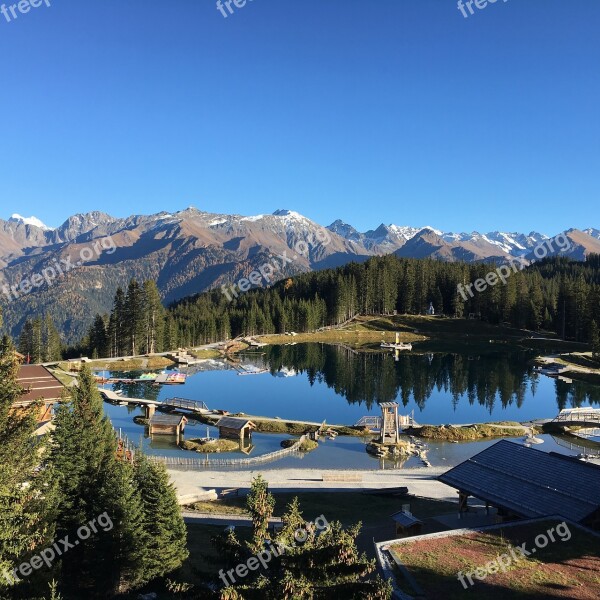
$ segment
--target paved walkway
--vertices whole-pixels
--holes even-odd
[[[365,470],[347,471],[349,478],[360,475],[363,481],[323,481],[323,475],[332,474],[338,479],[343,475],[344,470],[290,469],[281,469],[245,471],[234,471],[230,470],[216,471],[181,470],[169,469],[169,475],[176,488],[179,495],[187,495],[197,493],[202,489],[238,488],[243,491],[248,490],[254,477],[260,473],[269,483],[271,491],[299,492],[322,491],[361,491],[367,489],[376,489],[406,486],[411,494],[431,498],[450,501],[457,501],[456,490],[438,481],[436,477],[446,471],[446,468],[423,468],[417,469],[380,470]]]

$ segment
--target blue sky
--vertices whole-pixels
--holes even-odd
[[[596,0],[512,0],[492,4],[465,20],[452,0],[253,0],[225,20],[212,0],[53,0],[9,23],[0,15],[0,218],[13,213],[34,214],[53,227],[75,212],[103,210],[116,216],[182,209],[191,204],[206,211],[257,214],[288,207],[327,225],[338,217],[365,231],[383,222],[419,226],[428,224],[446,230],[538,230],[551,235],[567,227],[600,227],[600,40],[600,3]]]

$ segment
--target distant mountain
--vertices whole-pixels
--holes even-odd
[[[511,255],[498,245],[491,242],[483,236],[475,235],[462,239],[457,236],[455,240],[449,236],[442,236],[438,232],[431,229],[424,229],[403,245],[395,254],[401,257],[410,258],[433,258],[451,262],[466,261],[464,262],[487,261],[505,262]],[[451,241],[446,240],[449,237]]]
[[[561,236],[556,239],[549,239],[534,252],[528,253],[526,257],[529,261],[539,258],[551,257],[560,255],[567,256],[575,260],[584,260],[587,255],[591,253],[600,254],[600,238],[593,237],[586,232],[575,229],[570,229],[565,232],[566,240]]]
[[[155,280],[166,303],[196,293],[237,281],[265,264],[275,265],[274,280],[302,272],[338,266],[353,261],[365,261],[369,256],[395,253],[400,256],[455,261],[507,261],[515,258],[531,258],[534,247],[548,238],[541,233],[451,233],[434,229],[382,224],[374,230],[361,232],[339,219],[326,228],[292,210],[278,210],[271,214],[248,216],[209,213],[190,207],[181,211],[116,218],[99,211],[71,216],[59,227],[51,229],[34,217],[25,218],[15,214],[9,220],[0,220],[0,300],[5,328],[16,335],[27,316],[50,313],[68,341],[73,342],[82,337],[95,313],[109,312],[117,286],[125,287],[130,278]],[[569,255],[580,259],[590,252],[600,252],[600,229],[568,230],[572,246]],[[35,275],[68,261],[75,266],[81,260],[82,252],[88,253],[83,263],[62,276],[23,293],[17,287]],[[101,240],[110,241],[110,247],[99,246]],[[17,294],[10,292],[10,286],[16,286]]]

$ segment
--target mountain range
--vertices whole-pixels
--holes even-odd
[[[505,262],[516,259],[529,263],[536,246],[551,239],[538,231],[527,234],[513,232],[467,233],[444,232],[430,227],[414,227],[381,224],[377,229],[361,232],[340,220],[324,227],[294,211],[278,210],[271,214],[248,216],[209,213],[190,207],[181,211],[116,218],[102,212],[72,215],[58,228],[49,228],[35,217],[26,218],[16,214],[7,220],[0,220],[0,301],[5,329],[13,334],[18,332],[27,316],[50,313],[67,342],[74,342],[83,336],[95,313],[109,312],[117,286],[125,287],[130,278],[155,280],[166,303],[212,288],[235,282],[266,263],[274,264],[285,253],[288,258],[273,277],[278,279],[295,273],[338,266],[353,261],[363,261],[371,256],[395,253],[400,257],[429,258],[450,261],[484,261]],[[570,229],[565,232],[571,248],[564,254],[580,260],[591,252],[600,253],[600,229],[590,228],[584,230]],[[62,276],[24,293],[17,286],[61,261],[70,261],[73,268]],[[110,239],[110,251],[100,245],[99,241]],[[85,261],[79,266],[82,251],[87,252]],[[557,254],[561,249],[555,246],[548,255]],[[90,257],[91,248],[101,249]],[[10,292],[10,286],[16,286],[17,294]]]

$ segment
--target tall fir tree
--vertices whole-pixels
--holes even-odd
[[[49,509],[55,501],[54,494],[56,488],[51,468],[47,465],[42,469],[47,455],[47,447],[44,440],[34,436],[41,403],[34,403],[28,407],[16,409],[13,404],[23,395],[23,390],[17,383],[19,364],[13,345],[5,335],[0,342],[0,589],[8,587],[11,580],[16,584],[20,583],[18,574],[15,578],[8,574],[20,564],[28,559],[40,548],[50,543],[54,533],[53,520]]]
[[[61,558],[61,586],[67,598],[86,596],[92,598],[102,597],[123,590],[124,574],[135,572],[133,562],[136,557],[136,539],[140,531],[140,499],[137,493],[132,494],[132,473],[117,461],[115,436],[110,422],[104,417],[102,402],[93,375],[85,365],[78,378],[78,386],[73,389],[71,400],[62,404],[56,414],[51,459],[60,492],[56,519],[58,536],[68,535],[73,537],[76,531],[105,513],[113,523],[113,528],[95,533],[79,544],[76,552],[67,552]]]
[[[176,492],[163,465],[151,462],[139,451],[135,458],[134,479],[141,498],[143,525],[143,547],[140,559],[140,579],[143,583],[170,573],[180,567],[189,555],[186,544],[187,533],[178,502]]]

